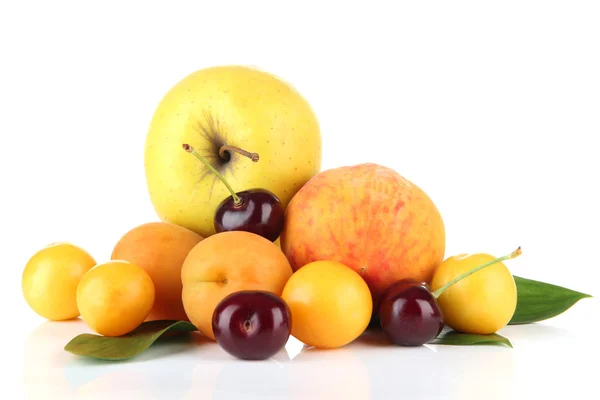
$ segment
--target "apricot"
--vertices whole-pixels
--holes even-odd
[[[75,245],[68,243],[54,243],[39,250],[29,259],[22,274],[22,293],[28,305],[39,315],[49,320],[57,321],[73,319],[79,316],[76,300],[76,291],[81,278],[89,270],[97,264],[94,258],[85,250]]]
[[[170,319],[175,320],[188,320],[182,301],[181,267],[190,250],[204,238],[198,234],[178,225],[160,222],[152,222],[140,225],[127,232],[116,244],[111,255],[111,259],[128,261],[142,268],[152,279],[155,289],[155,303],[146,320]]]
[[[213,313],[219,303],[228,295],[243,290],[263,290],[279,296],[292,273],[291,265],[279,247],[268,239],[253,233],[242,231],[229,231],[215,234],[201,241],[191,250],[183,264],[181,274],[183,286],[182,298],[185,311],[191,323],[195,325],[202,334],[215,341],[212,325]]]
[[[126,261],[111,261],[96,266],[84,274],[77,288],[77,305],[81,313],[81,317],[88,326],[100,335],[109,336],[119,336],[129,333],[139,326],[148,316],[152,308],[155,297],[155,291],[152,279],[141,267]]]

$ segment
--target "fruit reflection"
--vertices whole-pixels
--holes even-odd
[[[354,345],[336,349],[304,348],[292,361],[285,364],[289,379],[289,388],[291,399],[302,399],[306,398],[327,400],[334,399],[370,399],[371,382],[368,366],[359,357]]]
[[[71,386],[63,373],[63,369],[73,357],[63,350],[64,345],[74,336],[75,332],[82,333],[90,331],[79,318],[67,321],[43,321],[28,335],[23,347],[24,355],[21,376],[28,398],[67,398],[71,390]]]

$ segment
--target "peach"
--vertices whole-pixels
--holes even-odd
[[[367,283],[372,294],[375,311],[382,292],[394,282],[403,278],[412,278],[426,282],[430,281],[436,268],[443,261],[445,250],[445,229],[441,215],[433,202],[424,191],[392,169],[372,163],[335,168],[321,172],[304,185],[293,198],[286,210],[284,229],[280,237],[281,247],[295,271],[309,263],[323,260],[336,261],[346,265],[360,274]]]
[[[204,238],[198,234],[175,224],[160,222],[151,222],[137,226],[126,233],[116,244],[110,259],[127,261],[139,266],[146,271],[153,281],[155,288],[155,300],[154,305],[146,320],[170,319],[175,320],[188,320],[183,305],[181,295],[182,291],[181,272],[182,265],[190,250]]]
[[[272,242],[256,234],[243,231],[230,231],[215,234],[203,240],[192,249],[183,264],[181,274],[183,285],[182,299],[185,310],[192,324],[196,326],[200,332],[210,339],[215,340],[212,325],[213,313],[219,303],[229,294],[244,290],[263,290],[280,296],[286,283],[293,273],[291,266],[280,248]]]

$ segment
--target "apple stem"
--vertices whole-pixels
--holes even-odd
[[[185,151],[193,155],[203,162],[225,185],[232,196],[234,200],[234,204],[238,206],[242,203],[242,201],[225,179],[206,159],[196,152],[194,148],[188,144],[183,144],[182,146]]]
[[[510,254],[495,259],[489,262],[485,263],[466,272],[460,275],[445,285],[438,289],[433,292],[433,296],[437,299],[444,291],[454,284],[463,279],[486,267],[506,260],[515,258],[523,253],[520,246]]]
[[[232,151],[249,158],[254,162],[257,162],[259,159],[259,155],[256,153],[249,152],[235,146],[224,145],[222,146],[221,146],[219,150],[219,154],[223,159],[227,159],[227,155],[224,153],[228,152]]]

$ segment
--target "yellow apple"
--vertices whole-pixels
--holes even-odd
[[[256,188],[267,189],[274,193],[286,208],[293,196],[306,182],[320,171],[322,146],[320,128],[315,114],[308,102],[293,86],[273,74],[248,66],[217,66],[199,70],[183,78],[168,91],[155,110],[146,139],[144,156],[146,181],[152,205],[161,220],[183,226],[205,237],[215,234],[213,219],[217,206],[231,194],[216,175],[199,160],[181,147],[188,143],[219,172],[236,192]],[[243,152],[257,154],[253,161],[251,155]]]

